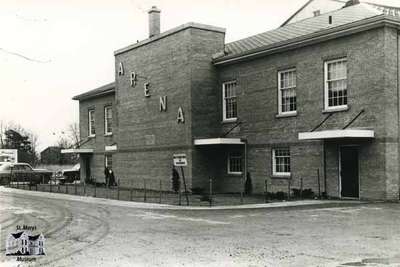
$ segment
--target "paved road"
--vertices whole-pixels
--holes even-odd
[[[19,225],[33,225],[46,236],[46,256],[39,257],[29,264],[45,266],[400,266],[400,204],[368,204],[349,207],[292,209],[190,210],[172,210],[158,209],[151,205],[119,204],[115,201],[101,200],[82,201],[70,196],[60,199],[54,194],[50,199],[48,193],[19,191],[2,188],[0,192],[0,209],[1,243],[0,266],[14,266],[21,263],[14,257],[5,257],[5,237]]]

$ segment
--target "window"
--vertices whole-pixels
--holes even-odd
[[[242,157],[241,153],[230,153],[228,159],[228,173],[231,174],[242,174]]]
[[[343,108],[347,108],[347,59],[346,58],[325,62],[325,91],[324,95],[325,101],[325,110],[332,110]]]
[[[110,154],[106,154],[105,157],[105,167],[111,168],[112,170],[112,155]]]
[[[95,110],[89,110],[88,115],[88,124],[89,136],[95,136],[96,132],[95,134]]]
[[[107,135],[112,134],[112,108],[111,106],[107,106],[104,111],[105,123],[104,130],[105,128],[105,134]]]
[[[289,69],[291,70],[279,71],[278,74],[278,112],[280,114],[296,114],[297,107],[296,98],[296,69]]]
[[[291,172],[290,165],[290,150],[287,148],[281,148],[277,149],[273,149],[272,153],[273,161],[273,176],[290,176]]]
[[[236,94],[237,82],[235,81],[230,81],[232,82],[227,82],[223,83],[223,120],[226,121],[235,121],[237,118],[237,98]]]

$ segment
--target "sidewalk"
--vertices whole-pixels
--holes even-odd
[[[283,209],[287,210],[292,209],[326,208],[351,206],[363,204],[367,204],[370,202],[351,200],[306,200],[286,201],[269,203],[220,206],[207,207],[203,206],[184,206],[186,202],[182,201],[182,206],[163,204],[137,202],[100,198],[96,198],[89,196],[67,195],[68,194],[53,193],[37,191],[31,191],[0,186],[0,193],[7,193],[27,195],[51,199],[75,201],[83,202],[87,203],[107,205],[123,207],[128,207],[141,209],[162,210],[232,210],[255,209],[264,209],[268,210]]]

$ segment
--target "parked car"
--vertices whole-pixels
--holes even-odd
[[[36,169],[32,168],[30,164],[24,163],[18,163],[0,162],[0,184],[9,184],[10,182],[29,183],[33,185],[41,183],[48,183],[53,172],[45,169]]]
[[[55,174],[55,180],[58,181],[59,184],[72,183],[76,183],[74,182],[80,181],[80,164],[76,164],[70,169],[66,169],[59,171]]]

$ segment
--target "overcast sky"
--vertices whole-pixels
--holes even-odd
[[[72,96],[92,89],[114,80],[114,51],[128,45],[147,38],[148,30],[147,10],[154,4],[161,9],[161,30],[164,31],[190,21],[227,28],[226,41],[228,42],[276,28],[308,0],[203,0],[199,1],[181,0],[24,0],[0,0],[0,94],[0,120],[18,123],[39,134],[39,150],[54,144],[68,124],[78,121],[78,102],[70,100]],[[400,0],[384,0],[376,2],[399,5]]]

